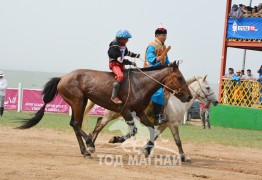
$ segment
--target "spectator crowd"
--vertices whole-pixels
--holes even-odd
[[[223,76],[223,79],[230,79],[234,81],[246,80],[247,81],[262,81],[262,64],[258,71],[259,75],[257,78],[252,74],[250,69],[247,69],[246,71],[246,75],[244,70],[237,70],[235,74],[233,68],[229,68],[227,73]]]
[[[250,107],[253,105],[254,97],[254,90],[258,88],[258,93],[259,93],[258,97],[258,101],[260,105],[260,108],[262,108],[262,65],[261,65],[257,72],[258,73],[258,77],[257,77],[253,75],[251,70],[249,69],[246,70],[246,75],[244,70],[237,70],[235,74],[233,68],[229,68],[228,71],[223,77],[224,80],[227,80],[225,85],[224,88],[224,92],[225,94],[223,98],[224,99],[226,104],[241,105],[247,106]],[[261,82],[257,85],[260,87],[255,88],[254,87],[252,82],[258,82],[256,81]]]
[[[253,16],[262,15],[262,3],[258,4],[258,5],[253,7],[244,5],[242,4],[238,4],[240,5],[234,4],[231,8],[231,10],[229,15],[232,17],[236,17],[239,18],[245,16],[243,15],[248,15]]]

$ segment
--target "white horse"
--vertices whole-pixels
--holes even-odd
[[[186,159],[186,157],[183,150],[182,145],[179,134],[179,126],[182,122],[184,118],[184,115],[191,106],[193,104],[194,100],[198,99],[202,103],[207,103],[207,101],[211,101],[214,106],[218,105],[218,101],[214,93],[206,79],[207,75],[203,77],[194,77],[186,81],[193,97],[188,103],[183,103],[173,95],[170,95],[167,101],[167,104],[164,110],[164,113],[168,121],[166,123],[159,125],[156,131],[155,136],[156,140],[160,134],[168,127],[169,127],[172,133],[174,139],[178,148],[180,156],[182,161],[191,161],[190,159]],[[91,135],[93,141],[94,143],[100,131],[111,121],[121,116],[119,113],[107,110],[106,110],[103,118],[99,117],[95,128]],[[116,136],[112,138],[109,142],[114,143],[124,142],[127,138],[131,137],[126,135],[121,137]],[[95,104],[89,100],[85,112],[85,118],[91,110]],[[130,127],[133,128],[135,127]]]

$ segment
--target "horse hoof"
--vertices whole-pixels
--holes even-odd
[[[146,159],[149,155],[149,154],[147,150],[145,148],[144,150],[143,148],[142,153],[145,157]]]
[[[109,143],[116,143],[117,141],[117,137],[116,136],[112,137],[109,141]]]
[[[192,163],[192,159],[190,158],[186,158],[184,162],[188,163]]]
[[[95,147],[89,147],[88,151],[91,153],[94,153],[95,151]]]
[[[92,159],[92,157],[90,153],[86,152],[84,154],[84,158],[87,158]]]
[[[192,159],[191,158],[187,158],[184,156],[182,156],[181,159],[182,162],[191,163],[192,161]]]

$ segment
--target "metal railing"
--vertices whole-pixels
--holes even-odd
[[[237,82],[229,79],[222,79],[221,90],[221,98],[220,102],[221,104],[232,105],[248,107],[257,108],[261,108],[262,110],[262,83],[261,83],[257,81],[248,81],[242,80]]]

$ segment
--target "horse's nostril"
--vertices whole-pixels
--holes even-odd
[[[193,97],[192,96],[188,96],[188,100],[191,100]]]

